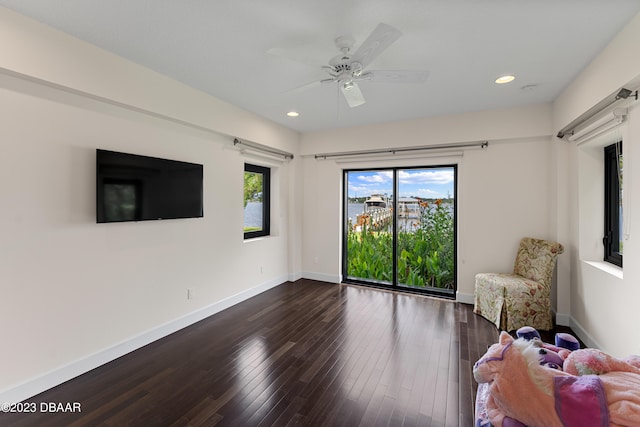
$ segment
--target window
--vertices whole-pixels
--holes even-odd
[[[270,235],[270,168],[245,163],[244,172],[244,238],[247,239]]]
[[[604,203],[605,207],[605,211],[604,215],[605,219],[603,243],[604,243],[604,260],[622,268],[623,241],[622,232],[622,192],[623,188],[622,177],[622,168],[623,164],[622,149],[622,143],[621,141],[604,148],[604,171],[605,189],[604,193],[605,197]]]

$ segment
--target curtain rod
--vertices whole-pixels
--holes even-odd
[[[418,151],[442,149],[461,148],[476,147],[485,148],[489,145],[488,141],[477,141],[479,142],[443,144],[417,147],[409,147],[389,149],[344,152],[338,153],[317,154],[314,156],[316,160],[320,159],[325,160],[329,158],[375,154],[392,154]]]
[[[269,154],[284,157],[284,159],[293,159],[294,155],[291,153],[267,147],[261,144],[256,143],[247,141],[243,141],[235,137],[233,141],[234,146],[240,145]]]
[[[562,139],[566,136],[570,136],[574,134],[579,127],[584,126],[588,126],[588,122],[600,114],[606,111],[614,105],[621,101],[623,105],[638,99],[638,90],[633,90],[622,88],[620,90],[608,96],[585,112],[576,119],[561,129],[557,134],[557,138]]]
[[[572,141],[579,145],[598,136],[623,123],[626,119],[628,112],[627,108],[617,108],[596,120],[590,121],[590,123],[578,130],[574,130],[567,138],[568,141]]]

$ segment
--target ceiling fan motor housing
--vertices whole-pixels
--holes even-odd
[[[332,73],[329,73],[339,82],[350,81],[358,78],[362,76],[362,65],[357,62],[339,62],[341,63],[332,64]],[[349,59],[347,56],[347,60]]]

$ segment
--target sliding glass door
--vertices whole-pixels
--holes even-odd
[[[393,285],[394,281],[393,259],[394,255],[393,237],[394,223],[393,205],[394,195],[394,171],[390,169],[380,170],[345,171],[345,181],[347,185],[345,202],[346,226],[347,230],[344,235],[346,247],[345,259],[346,269],[344,277],[357,281],[364,281],[380,285]]]
[[[345,192],[344,209],[343,281],[391,288],[432,293],[451,297],[455,296],[456,222],[456,165],[446,165],[434,167],[351,170],[344,171]]]

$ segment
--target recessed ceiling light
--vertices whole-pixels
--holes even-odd
[[[299,115],[299,113],[295,111],[289,111],[287,114],[287,116],[292,117],[298,117]]]
[[[495,81],[496,84],[503,84],[511,82],[514,80],[515,80],[515,76],[511,75],[505,75],[497,78]]]

